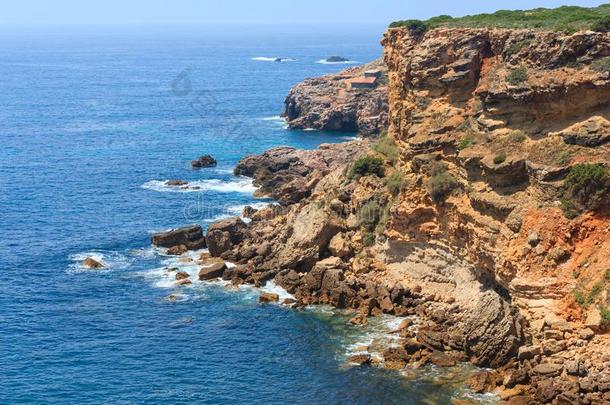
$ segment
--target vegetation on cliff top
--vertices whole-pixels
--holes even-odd
[[[406,27],[416,34],[421,34],[427,30],[442,27],[484,28],[488,27],[518,29],[542,29],[572,32],[580,30],[592,30],[602,32],[610,32],[610,4],[604,4],[597,7],[589,8],[574,6],[564,6],[554,9],[540,8],[529,10],[501,10],[491,14],[470,15],[456,18],[446,15],[437,16],[425,21],[415,20],[404,20],[391,23],[389,28]]]

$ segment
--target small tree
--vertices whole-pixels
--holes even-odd
[[[379,157],[371,156],[366,156],[357,160],[354,164],[350,172],[349,177],[353,178],[357,176],[365,176],[369,175],[374,174],[380,177],[384,176],[383,161]]]

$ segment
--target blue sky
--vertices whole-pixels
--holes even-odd
[[[225,25],[234,24],[281,25],[348,24],[384,25],[396,19],[425,18],[441,14],[449,14],[455,16],[506,9],[524,9],[536,7],[553,7],[564,5],[596,6],[608,0],[587,1],[521,0],[498,1],[482,0],[452,1],[362,0],[303,0],[299,1],[281,0],[0,0],[2,4],[0,15],[0,26],[139,26],[143,25],[164,26],[176,26]]]

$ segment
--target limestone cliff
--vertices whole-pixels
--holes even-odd
[[[418,327],[401,329],[401,347],[388,347],[380,364],[392,369],[428,364],[448,365],[467,360],[478,365],[495,367],[498,371],[484,371],[471,382],[477,392],[501,387],[500,396],[515,403],[603,403],[610,400],[610,342],[607,332],[608,288],[610,284],[610,187],[607,170],[610,159],[610,33],[579,32],[571,35],[555,32],[491,29],[437,29],[425,32],[397,28],[388,30],[383,40],[388,71],[389,133],[373,142],[360,140],[340,145],[322,145],[317,152],[280,148],[242,159],[235,173],[254,177],[261,193],[275,197],[282,205],[245,212],[252,221],[247,225],[236,219],[213,225],[206,244],[214,247],[214,255],[238,264],[225,270],[223,277],[237,284],[245,282],[260,285],[271,279],[294,295],[297,307],[308,304],[329,304],[358,311],[353,323],[365,323],[367,317],[384,313],[417,316]],[[319,104],[313,117],[334,114],[336,104],[331,102]],[[574,191],[568,185],[592,174],[594,182]]]
[[[293,87],[286,98],[284,115],[290,128],[297,129],[311,129],[347,132],[357,132],[363,135],[377,134],[387,128],[388,107],[387,102],[387,70],[383,62],[379,60],[363,66],[344,70],[338,73],[316,78],[307,79]],[[366,70],[379,69],[382,74],[372,88],[351,89],[348,81],[363,76]]]

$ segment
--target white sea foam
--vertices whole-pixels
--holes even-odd
[[[318,61],[315,63],[323,64],[327,64],[331,65],[338,64],[358,64],[361,62],[355,61],[350,61],[352,60],[344,61],[336,61],[338,62],[327,61],[327,59],[323,59]]]
[[[273,281],[271,280],[266,283],[261,289],[264,292],[277,294],[279,297],[279,301],[281,302],[286,299],[294,299],[294,296],[287,291],[283,288],[279,286]]]
[[[254,61],[274,62],[292,62],[296,61],[296,59],[280,57],[264,57],[260,56],[258,57],[254,57],[250,59]]]
[[[99,271],[122,270],[127,268],[131,265],[132,260],[123,254],[115,251],[95,250],[71,254],[68,259],[72,262],[69,266],[70,271],[93,271],[83,265],[83,261],[88,258],[91,258],[98,262],[102,263],[104,267],[94,270]]]
[[[240,177],[235,180],[229,181],[225,181],[214,179],[194,181],[188,182],[188,184],[179,186],[172,186],[168,185],[166,180],[153,180],[146,183],[141,186],[142,188],[159,192],[169,192],[180,193],[197,192],[214,191],[222,193],[239,193],[252,194],[256,189],[251,179],[243,177]]]

